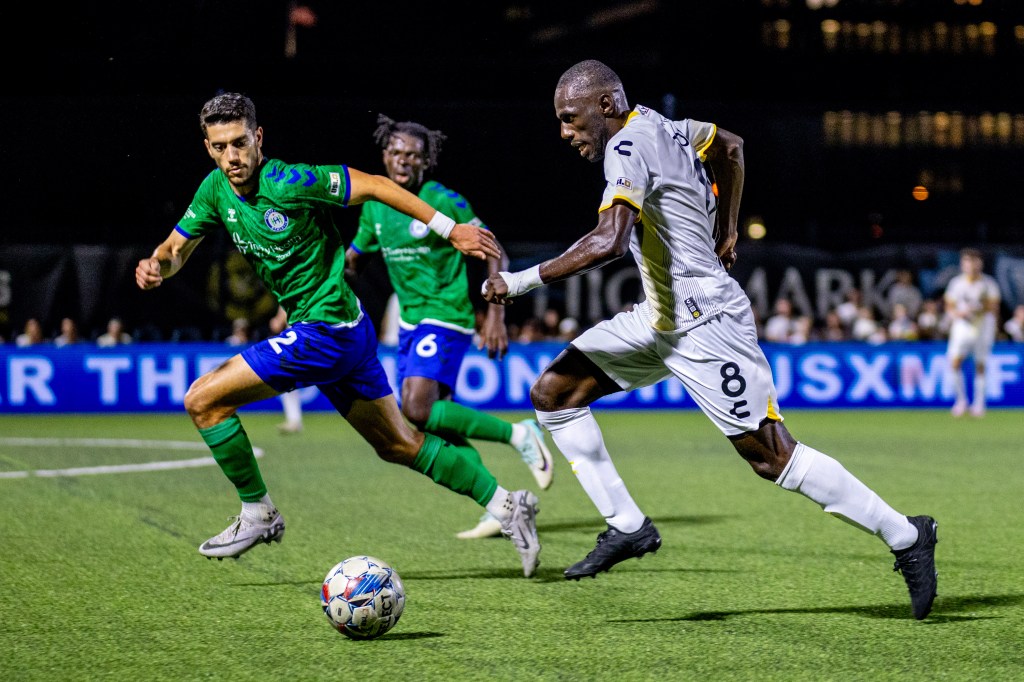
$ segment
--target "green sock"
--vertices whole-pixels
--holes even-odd
[[[204,429],[199,429],[200,434],[212,452],[214,458],[226,476],[235,485],[242,502],[257,502],[268,492],[263,480],[250,442],[237,413],[223,422]]]
[[[493,496],[498,486],[496,479],[482,463],[479,454],[471,447],[451,444],[432,434],[426,433],[423,445],[412,465],[413,469],[430,477],[433,481],[458,493],[473,498],[480,506],[485,506]]]
[[[448,437],[453,433],[469,438],[506,443],[511,442],[512,432],[512,424],[504,420],[448,400],[439,400],[433,404],[430,415],[424,427],[425,431]]]

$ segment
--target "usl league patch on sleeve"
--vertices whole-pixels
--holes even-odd
[[[339,172],[329,172],[329,194],[336,196],[339,196],[340,192],[340,186],[341,180]]]

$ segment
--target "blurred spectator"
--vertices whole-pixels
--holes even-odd
[[[794,330],[794,322],[792,314],[792,303],[787,299],[781,298],[776,301],[774,310],[774,314],[767,319],[764,325],[764,339],[771,342],[788,343]]]
[[[895,306],[900,303],[904,306],[906,314],[911,320],[915,319],[920,311],[923,297],[919,288],[915,285],[912,272],[904,269],[897,272],[896,281],[888,291],[887,299],[890,316],[893,316]]]
[[[519,343],[530,343],[545,340],[543,323],[537,318],[531,317],[524,321],[520,328],[518,336],[516,339]]]
[[[899,341],[909,341],[918,340],[919,336],[916,322],[909,314],[907,307],[902,303],[894,303],[892,310],[892,316],[888,326],[888,336],[890,340]]]
[[[557,340],[568,343],[580,335],[580,326],[578,321],[572,317],[565,317],[559,322],[557,332]]]
[[[35,318],[30,318],[25,323],[23,333],[19,334],[15,339],[16,346],[23,347],[47,343],[43,334],[40,322]]]
[[[1024,342],[1024,303],[1016,306],[1011,317],[1004,322],[1003,329],[1010,340],[1020,343]]]
[[[809,316],[800,316],[793,322],[793,329],[788,340],[789,343],[795,345],[802,345],[814,339],[814,329],[813,318]]]
[[[62,319],[60,327],[60,334],[54,340],[55,347],[62,347],[79,343],[81,341],[78,330],[77,323],[71,318],[66,317]]]
[[[97,338],[96,342],[99,347],[109,347],[131,343],[134,339],[124,329],[123,323],[121,319],[117,317],[113,317],[108,321],[105,333],[101,335]]]
[[[252,339],[252,331],[250,321],[246,318],[236,318],[232,324],[232,334],[224,340],[230,346],[244,346],[250,344]]]
[[[880,325],[876,319],[873,310],[867,306],[861,306],[858,310],[858,314],[853,323],[851,330],[851,337],[853,340],[877,344],[886,341],[886,334],[885,327]]]
[[[547,308],[544,313],[542,320],[545,336],[549,338],[556,338],[559,334],[559,327],[561,320],[561,315],[555,308]]]
[[[924,340],[933,340],[940,339],[943,335],[941,327],[941,316],[939,310],[938,300],[931,299],[927,299],[922,302],[921,309],[916,319],[919,339]]]
[[[827,313],[825,319],[824,328],[821,335],[822,340],[829,341],[844,341],[848,339],[847,329],[843,324],[838,313],[834,310]]]
[[[845,328],[852,333],[852,327],[860,315],[861,301],[861,291],[856,288],[852,288],[846,292],[844,301],[837,306],[835,310]]]

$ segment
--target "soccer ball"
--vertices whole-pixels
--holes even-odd
[[[330,623],[341,633],[353,639],[370,639],[378,637],[390,630],[399,620],[405,606],[405,590],[400,576],[388,563],[371,556],[360,555],[351,557],[337,564],[329,570],[322,585],[321,604],[324,612]]]

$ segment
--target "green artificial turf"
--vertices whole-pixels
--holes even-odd
[[[200,542],[223,529],[240,504],[217,467],[75,476],[0,478],[4,516],[0,562],[0,680],[322,680],[1007,680],[1024,678],[1024,570],[1022,413],[994,410],[983,420],[954,420],[941,411],[786,412],[793,436],[835,457],[902,513],[933,515],[938,521],[939,596],[928,620],[912,619],[906,589],[883,542],[822,512],[813,502],[758,479],[699,412],[596,412],[618,471],[665,539],[660,553],[621,564],[595,580],[567,583],[560,572],[589,551],[604,523],[557,452],[555,484],[540,496],[541,565],[536,578],[524,579],[512,544],[501,539],[459,541],[453,534],[475,524],[481,509],[411,470],[382,462],[342,419],[332,413],[307,413],[304,434],[280,437],[274,428],[280,414],[243,413],[243,424],[263,454],[263,475],[288,524],[284,543],[257,547],[239,560],[207,561],[195,551]],[[204,458],[200,439],[184,414],[0,417],[0,473]],[[343,557],[369,553],[393,564],[408,590],[405,612],[394,629],[376,641],[349,641],[329,627],[317,596],[325,572]],[[485,461],[505,488],[535,487],[527,469],[509,446],[478,442]],[[194,442],[197,450],[144,443],[94,444],[87,439]]]

